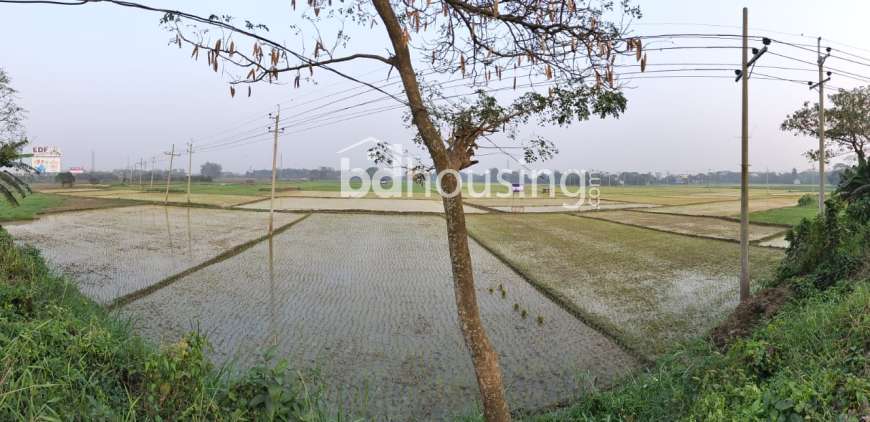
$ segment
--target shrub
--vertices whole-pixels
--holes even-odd
[[[804,194],[799,198],[798,202],[798,206],[808,206],[813,204],[817,202],[818,200],[818,195],[812,194]]]

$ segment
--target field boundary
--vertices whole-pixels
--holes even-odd
[[[538,282],[523,270],[517,267],[513,263],[500,253],[492,248],[469,230],[467,233],[469,238],[495,257],[512,271],[524,280],[537,291],[583,323],[613,342],[621,349],[643,366],[648,366],[652,364],[653,360],[644,355],[629,345],[625,339],[616,333],[620,332],[619,328],[589,313],[566,298],[556,290]]]
[[[408,211],[371,210],[361,209],[293,209],[281,210],[275,209],[274,213],[284,213],[297,214],[301,213],[324,214],[362,214],[385,215],[428,216],[443,216],[443,212]],[[226,208],[230,210],[250,212],[267,212],[271,211],[267,209],[243,208]],[[483,215],[487,213],[472,213],[467,215]]]
[[[281,233],[287,230],[296,224],[307,219],[312,214],[308,213],[298,219],[288,223],[274,230],[272,235],[267,234],[243,243],[223,252],[218,255],[203,262],[180,272],[169,276],[149,286],[124,295],[117,298],[107,305],[106,309],[110,311],[126,305],[171,285],[182,278],[194,273],[200,270],[233,257],[247,250],[270,237]]]
[[[735,239],[723,238],[671,231],[659,228],[651,227],[638,224],[610,220],[598,217],[583,215],[585,213],[571,213],[570,215],[580,218],[584,218],[632,227],[642,229],[650,230],[658,232],[707,240],[720,241],[731,243],[739,244],[741,240]],[[784,230],[749,242],[751,246],[780,250],[784,249],[776,247],[759,245],[759,243],[781,236],[788,230]],[[689,217],[704,218],[704,216],[696,216],[678,215],[684,217]],[[775,227],[782,227],[776,224]]]

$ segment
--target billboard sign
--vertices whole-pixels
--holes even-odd
[[[67,170],[72,174],[81,174],[85,172],[84,168],[82,167],[71,167]]]
[[[61,170],[61,157],[62,155],[58,147],[52,146],[34,146],[32,150],[31,166],[39,173],[59,173]]]

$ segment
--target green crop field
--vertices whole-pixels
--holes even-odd
[[[750,214],[750,222],[767,223],[787,225],[796,225],[805,218],[810,219],[814,217],[818,214],[818,205],[812,203],[811,205],[786,207],[754,212]]]
[[[576,309],[589,320],[645,356],[652,357],[664,352],[677,342],[702,334],[733,308],[738,298],[739,247],[736,243],[683,236],[562,214],[540,215],[491,214],[468,216],[468,223],[472,235],[540,286]],[[766,279],[782,256],[781,252],[765,248],[751,248],[751,261],[754,280]]]
[[[130,205],[130,201],[113,199],[95,198],[86,198],[36,192],[31,195],[19,200],[19,206],[14,207],[5,202],[0,202],[0,221],[28,220],[36,218],[38,214],[62,211],[84,210],[119,206]]]

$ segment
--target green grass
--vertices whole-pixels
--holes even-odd
[[[793,226],[799,224],[804,218],[811,219],[818,214],[818,205],[812,204],[813,205],[787,207],[754,212],[750,214],[750,222],[755,223],[765,223],[787,225]]]
[[[157,350],[129,332],[129,328],[79,293],[74,286],[49,271],[35,250],[16,247],[7,233],[0,228],[0,420],[313,420],[336,419],[334,415],[327,416],[321,401],[322,388],[305,375],[288,369],[284,362],[274,366],[258,366],[231,379],[210,364],[204,353],[209,349],[205,338],[197,334],[188,335],[179,342]]]
[[[738,340],[723,354],[704,339],[696,340],[663,357],[650,370],[627,379],[620,387],[586,397],[568,409],[531,418],[536,421],[574,421],[607,420],[649,421],[656,420],[722,421],[741,420],[830,420],[857,421],[870,412],[870,354],[870,280],[865,280],[848,287],[844,285],[790,304],[769,323],[761,327],[749,338]]]
[[[64,196],[40,193],[35,193],[25,198],[19,200],[19,206],[13,207],[4,201],[0,201],[0,221],[25,220],[34,218],[37,213],[52,208],[60,206],[65,200]]]

